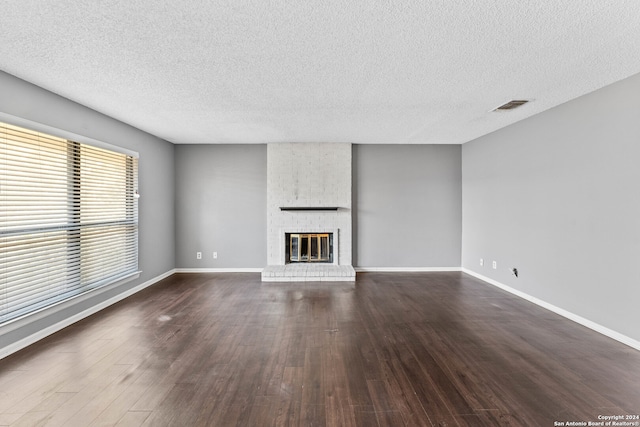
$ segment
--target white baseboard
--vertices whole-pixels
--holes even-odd
[[[636,340],[605,327],[585,318],[553,305],[516,289],[510,287],[499,282],[484,276],[465,268],[461,268],[463,272],[526,300],[548,310],[575,322],[635,349],[640,351],[640,341]]]
[[[451,272],[462,271],[461,267],[354,267],[356,272]]]
[[[264,268],[178,268],[174,270],[177,273],[245,273],[249,272],[254,273],[261,273]]]
[[[20,340],[4,347],[0,348],[0,359],[4,358],[68,326],[94,314],[101,310],[122,300],[146,288],[175,273],[175,270],[171,270],[147,281],[83,311],[48,327],[40,330],[35,333]]]
[[[354,267],[356,272],[449,272],[462,271],[461,267]],[[263,268],[178,268],[174,271],[177,273],[239,273],[252,272],[259,273],[263,271]]]

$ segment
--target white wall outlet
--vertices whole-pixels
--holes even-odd
[[[197,252],[196,255],[196,259],[200,260],[201,258],[202,260],[202,252]]]
[[[213,252],[213,259],[217,259],[218,258],[218,254],[217,252]]]
[[[484,261],[483,258],[480,258],[479,263],[480,266],[483,266],[484,265]]]
[[[497,269],[497,262],[495,261],[492,262],[492,267],[493,269]]]

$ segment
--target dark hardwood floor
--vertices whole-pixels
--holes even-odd
[[[357,283],[260,283],[260,274],[177,274],[0,362],[0,425],[23,426],[167,426],[486,426],[553,426],[565,421],[598,421],[598,415],[640,414],[640,352],[461,273],[359,273]]]

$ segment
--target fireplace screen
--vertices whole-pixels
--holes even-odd
[[[333,263],[333,233],[286,233],[286,263],[311,262],[322,262]]]

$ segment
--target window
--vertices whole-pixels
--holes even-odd
[[[68,140],[0,122],[0,324],[88,291],[123,279],[136,273],[138,268],[137,157]]]

